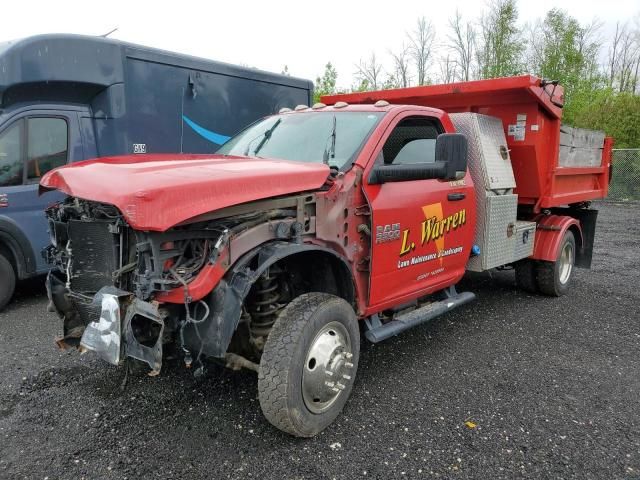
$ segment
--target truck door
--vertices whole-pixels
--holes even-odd
[[[445,181],[436,179],[390,182],[371,186],[365,181],[364,189],[370,204],[373,224],[370,272],[370,307],[382,309],[393,304],[414,299],[445,287],[458,281],[464,273],[474,235],[475,224],[474,195],[472,180],[467,172],[465,179],[454,181]],[[388,127],[372,158],[372,163],[399,164],[414,164],[435,161],[436,137],[445,130],[438,118],[405,111]]]
[[[38,186],[41,176],[51,169],[64,165],[71,160],[81,159],[82,147],[78,128],[76,111],[62,112],[55,112],[48,110],[33,110],[14,116],[0,127],[0,218],[0,228],[13,237],[23,250],[26,263],[24,267],[25,276],[46,271],[47,267],[39,252],[48,244],[47,226],[44,211],[47,206],[65,197],[61,192],[49,192],[38,196]]]

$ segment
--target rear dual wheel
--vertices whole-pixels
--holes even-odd
[[[574,235],[571,231],[567,231],[564,236],[560,246],[558,256],[555,262],[540,261],[537,265],[537,279],[539,290],[546,295],[555,296],[560,296],[567,293],[574,269],[576,245]]]
[[[359,328],[353,308],[342,298],[323,293],[307,293],[296,298],[280,313],[268,337],[260,362],[258,384],[260,405],[266,418],[276,427],[292,435],[300,437],[311,437],[324,429],[339,415],[350,395],[355,378],[359,355]]]
[[[544,294],[552,296],[559,296],[564,295],[568,291],[574,270],[576,246],[575,237],[571,231],[567,231],[564,236],[561,243],[556,261],[552,262],[544,261],[538,261],[526,259],[515,263],[516,283],[523,290],[534,293],[538,291]]]
[[[537,293],[538,289],[536,274],[536,264],[535,260],[525,259],[518,261],[515,265],[515,271],[516,285],[523,290],[532,293]]]

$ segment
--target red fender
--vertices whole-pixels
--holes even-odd
[[[214,264],[210,263],[203,267],[194,279],[187,286],[188,294],[192,301],[196,301],[200,300],[210,293],[222,278],[228,269],[228,264],[229,250],[225,249],[219,256]],[[162,302],[182,304],[185,303],[185,287],[179,287],[169,291],[157,293],[155,300]]]
[[[541,215],[536,218],[537,226],[535,237],[534,250],[532,258],[536,260],[552,261],[556,261],[559,252],[560,244],[566,232],[570,228],[577,232],[576,239],[576,246],[579,248],[583,241],[582,236],[582,229],[578,220],[570,216],[552,215]]]

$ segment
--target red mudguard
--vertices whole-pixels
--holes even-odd
[[[537,228],[535,237],[534,252],[531,258],[537,260],[552,261],[556,261],[560,244],[567,230],[572,229],[576,237],[576,246],[581,246],[583,242],[582,229],[578,220],[570,216],[550,215],[543,215],[536,218]]]

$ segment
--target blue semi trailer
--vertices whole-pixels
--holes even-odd
[[[209,153],[214,151],[232,135],[250,123],[281,108],[311,103],[313,85],[310,81],[163,51],[104,38],[70,35],[43,35],[0,44],[0,310],[10,301],[17,281],[46,272],[47,265],[39,253],[49,242],[43,209],[62,198],[58,192],[37,193],[40,176],[51,169],[68,163],[101,156],[150,153]]]

